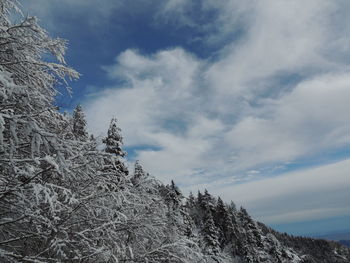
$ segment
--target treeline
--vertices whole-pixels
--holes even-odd
[[[273,234],[267,234],[263,233],[261,227],[254,221],[243,207],[238,210],[233,202],[226,204],[219,198],[212,197],[206,189],[203,193],[199,192],[195,198],[191,193],[185,204],[193,226],[191,234],[194,234],[198,240],[198,242],[205,252],[214,255],[218,255],[224,253],[238,262],[299,262],[299,258],[297,254],[286,246],[282,246]]]
[[[320,239],[310,238],[309,237],[293,236],[286,233],[281,233],[274,230],[268,227],[262,223],[258,222],[259,225],[263,231],[264,234],[273,233],[283,245],[292,248],[301,255],[305,255],[303,258],[305,262],[315,263],[320,262],[320,263],[333,262],[346,262],[350,257],[350,250],[337,242]]]

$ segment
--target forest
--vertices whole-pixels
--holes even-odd
[[[338,243],[308,238],[295,237],[277,232],[261,223],[254,221],[243,207],[237,209],[233,202],[229,204],[205,191],[185,196],[173,181],[167,186],[145,171],[140,163],[136,162],[132,170],[127,167],[125,159],[126,153],[123,149],[123,138],[116,118],[112,119],[103,139],[101,150],[97,140],[86,131],[87,124],[82,106],[78,104],[72,114],[62,113],[54,102],[58,92],[57,87],[68,86],[70,80],[79,79],[79,74],[65,63],[66,40],[58,38],[51,38],[47,32],[39,26],[36,17],[24,16],[17,2],[12,0],[0,0],[0,203],[0,261],[5,263],[26,262],[38,263],[51,262],[174,262],[350,262],[350,250]],[[21,18],[19,22],[13,22],[15,16]]]

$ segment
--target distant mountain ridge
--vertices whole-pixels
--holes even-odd
[[[317,239],[323,239],[333,241],[335,241],[345,246],[350,247],[350,232],[346,231],[342,232],[340,232],[332,233],[324,235],[319,235],[313,236]]]
[[[350,247],[350,240],[339,240],[338,242],[343,245],[349,247]]]
[[[337,232],[328,234],[320,235],[316,235],[313,237],[323,239],[336,241],[343,240],[350,240],[350,232],[346,231],[342,232]]]

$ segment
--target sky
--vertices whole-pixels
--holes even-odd
[[[80,80],[70,83],[74,93],[70,98],[65,92],[57,98],[57,104],[64,110],[70,111],[79,103],[83,105],[87,118],[89,131],[97,136],[105,136],[111,117],[117,117],[124,136],[124,145],[129,154],[127,158],[131,168],[134,161],[138,159],[147,171],[167,184],[172,178],[187,193],[205,189],[228,202],[232,200],[246,208],[254,218],[284,232],[305,235],[350,231],[350,114],[350,2],[346,0],[196,0],[192,1],[178,0],[101,0],[97,2],[90,0],[28,0],[22,2],[25,14],[38,16],[41,25],[53,36],[68,39],[67,63],[82,74]]]

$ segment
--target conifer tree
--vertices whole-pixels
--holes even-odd
[[[82,107],[79,103],[74,110],[72,118],[73,133],[76,139],[84,141],[87,140],[88,136],[88,134],[86,130],[86,125],[87,123],[85,119],[85,115],[83,111]]]
[[[217,205],[215,211],[215,222],[220,231],[219,239],[221,247],[223,248],[225,244],[229,243],[231,240],[233,233],[234,225],[233,227],[232,219],[230,215],[226,206],[220,197],[218,197]]]
[[[117,120],[116,118],[112,118],[107,133],[107,137],[102,140],[105,145],[105,152],[111,154],[114,158],[110,159],[110,158],[105,159],[105,166],[104,170],[114,169],[115,166],[119,171],[120,172],[118,176],[119,180],[122,179],[123,175],[128,175],[128,170],[126,166],[121,158],[125,156],[126,156],[126,152],[122,149],[123,142],[123,138],[121,134],[121,130],[117,125]]]
[[[192,192],[193,191],[191,191],[188,198],[187,198],[186,202],[186,206],[189,210],[193,210],[195,206],[195,198]]]
[[[184,198],[180,190],[176,185],[172,179],[170,186],[169,184],[165,186],[163,185],[161,185],[160,190],[160,192],[164,199],[168,207],[169,211],[175,212],[181,210],[182,208],[182,199]]]
[[[232,201],[231,200],[229,207],[229,211],[230,209],[233,213],[236,212],[237,212],[236,204]]]
[[[256,247],[263,248],[263,243],[261,238],[260,231],[253,219],[250,216],[245,208],[241,207],[239,212],[238,213],[238,217],[240,222],[244,228],[246,233],[244,239],[245,239],[242,243],[242,248],[244,255],[248,258],[250,258],[251,262],[255,262],[254,261],[257,255],[256,254]]]
[[[205,244],[204,246],[205,250],[204,252],[207,254],[212,255],[217,255],[220,251],[219,232],[215,224],[211,213],[208,209],[205,214],[203,219],[204,223],[202,231],[203,235],[203,239]]]
[[[121,134],[120,135],[121,130],[117,125],[117,120],[116,118],[112,118],[109,128],[107,132],[107,136],[104,140],[103,138],[103,142],[106,145],[105,150],[108,153],[114,154],[115,156],[119,156],[123,157],[126,155],[126,151],[125,153],[122,148],[123,142],[123,138]]]
[[[201,194],[201,197],[199,201],[199,205],[204,213],[205,212],[207,211],[207,210],[211,212],[211,214],[214,214],[215,212],[215,198],[209,193],[207,189],[205,189],[204,194]]]
[[[142,166],[141,165],[138,160],[136,160],[134,166],[134,171],[133,176],[131,180],[133,184],[134,186],[135,184],[135,186],[139,184],[140,180],[140,178],[144,177],[146,175],[144,171]]]
[[[197,202],[199,207],[201,205],[203,201],[203,195],[200,191],[199,189],[197,195]]]
[[[196,224],[194,220],[195,220],[196,216],[195,217],[196,210],[195,203],[195,199],[191,191],[190,194],[186,201],[185,206],[184,204],[182,215],[183,213],[185,228],[185,235],[190,238],[192,238],[194,237],[194,233],[195,224]]]
[[[175,208],[179,208],[181,206],[182,202],[183,195],[182,194],[179,188],[172,179],[169,188],[170,192],[169,190],[170,197],[172,201],[174,209]]]
[[[96,151],[97,147],[98,144],[96,139],[94,135],[92,133],[89,138],[90,151],[91,150]]]

